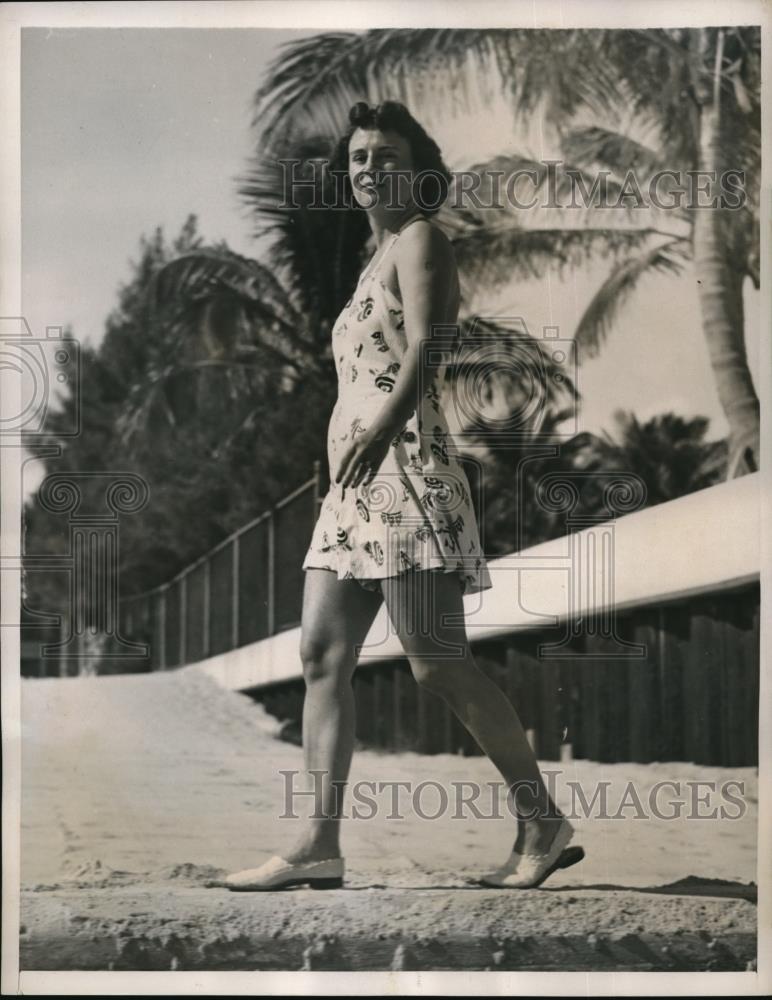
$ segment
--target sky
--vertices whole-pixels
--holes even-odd
[[[198,216],[198,229],[208,243],[224,238],[237,253],[259,258],[266,252],[251,236],[252,222],[236,193],[237,177],[246,170],[254,139],[250,126],[252,96],[283,43],[315,32],[266,29],[25,29],[22,33],[22,289],[24,314],[36,336],[43,336],[47,326],[70,326],[79,340],[96,346],[103,338],[105,319],[117,302],[117,289],[131,278],[130,262],[139,259],[139,239],[161,225],[168,240],[176,236],[190,212]],[[652,277],[643,282],[624,309],[597,359],[580,359],[577,381],[583,400],[578,430],[612,429],[612,413],[621,406],[643,419],[671,410],[687,418],[698,414],[710,418],[708,439],[721,437],[728,431],[716,393],[701,327],[694,275],[690,270],[682,278]],[[413,110],[439,144],[452,170],[507,150],[549,156],[538,120],[526,131],[515,126],[503,96],[471,101],[469,109],[452,115],[432,108]],[[555,324],[568,338],[604,274],[602,263],[560,281],[553,277],[512,285],[496,295],[477,296],[473,307],[482,315],[519,315],[534,335]],[[751,372],[758,386],[759,295],[746,286],[747,344]],[[36,487],[34,465],[25,468],[25,495]]]

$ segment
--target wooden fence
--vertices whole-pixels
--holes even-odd
[[[514,704],[540,759],[585,758],[606,762],[684,760],[707,765],[754,766],[758,763],[759,627],[760,588],[759,479],[758,472],[615,520],[585,526],[569,535],[489,562],[494,588],[466,603],[468,633],[479,665],[493,677]],[[300,563],[322,495],[317,464],[313,477],[269,511],[241,529],[161,588],[120,602],[121,635],[147,644],[148,656],[125,663],[107,650],[99,669],[165,669],[199,663],[224,686],[251,693],[299,733],[305,689],[299,646],[303,575]],[[365,746],[471,754],[482,752],[445,703],[414,683],[396,634],[390,633],[382,607],[354,677],[358,737]],[[61,617],[61,642],[31,657],[32,627],[25,630],[25,673],[68,672],[68,660],[57,661],[57,649],[66,649],[83,614]],[[639,646],[640,655],[619,657],[618,641]],[[708,538],[721,539],[720,545],[705,547]]]
[[[714,595],[634,609],[618,614],[618,635],[646,647],[642,658],[606,658],[610,642],[602,637],[579,635],[572,642],[576,657],[552,660],[538,656],[538,645],[556,641],[556,631],[540,631],[474,643],[474,654],[479,666],[498,683],[514,705],[539,759],[585,758],[605,762],[689,761],[714,766],[756,766],[758,762],[759,616],[760,594],[758,582]],[[428,753],[480,754],[481,750],[444,701],[416,684],[405,659],[358,666],[354,676],[358,739],[363,746]],[[300,732],[305,684],[300,679],[265,687],[253,694],[272,714],[289,721],[288,731]]]

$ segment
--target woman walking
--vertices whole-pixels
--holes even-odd
[[[303,716],[304,763],[309,773],[321,774],[321,817],[311,819],[298,841],[257,868],[230,874],[225,883],[233,890],[267,890],[302,884],[325,889],[342,886],[344,863],[340,848],[343,788],[349,774],[355,735],[353,676],[361,648],[383,601],[417,682],[444,698],[506,780],[517,820],[516,838],[505,864],[481,879],[484,884],[520,888],[536,886],[554,869],[574,862],[562,854],[574,830],[552,801],[518,716],[500,688],[477,667],[464,630],[463,597],[492,587],[462,464],[456,459],[439,395],[439,376],[425,361],[424,345],[437,327],[453,327],[458,317],[460,290],[452,245],[431,219],[446,196],[450,177],[437,146],[402,104],[389,101],[374,108],[360,101],[349,111],[349,128],[340,141],[334,165],[343,170],[359,210],[365,212],[377,249],[331,331],[339,392],[327,433],[331,481],[302,566],[306,573],[301,630],[301,651],[306,689]],[[439,186],[441,198],[425,199],[421,184],[399,192],[398,178],[415,178],[424,172]]]

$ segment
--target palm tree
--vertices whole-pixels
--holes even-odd
[[[329,337],[334,319],[355,285],[370,229],[362,211],[318,210],[332,198],[330,174],[316,169],[330,157],[333,138],[303,136],[296,145],[277,140],[272,153],[256,156],[239,189],[255,211],[257,237],[270,236],[269,265],[235,254],[223,244],[191,250],[157,269],[149,282],[147,304],[154,321],[166,326],[166,335],[157,339],[163,350],[152,369],[136,387],[120,425],[127,442],[152,426],[171,423],[197,408],[197,375],[214,367],[225,373],[233,368],[265,365],[266,355],[271,361],[271,372],[280,367],[287,387],[328,399],[331,410],[336,378]],[[483,320],[463,313],[458,325],[474,332],[476,352],[467,350],[462,363],[445,366],[445,385],[456,384],[455,398],[474,399],[484,414],[520,381],[520,393],[536,394],[537,409],[577,402],[578,394],[570,374],[558,370],[549,350],[515,322]],[[280,163],[293,158],[299,164],[294,177],[310,181],[313,186],[295,188],[296,203],[289,203],[289,177]],[[491,351],[510,351],[512,364],[491,368]]]
[[[193,249],[158,267],[147,283],[146,302],[150,322],[164,330],[164,335],[156,338],[156,357],[133,387],[119,426],[124,442],[129,445],[139,432],[177,422],[181,415],[200,408],[212,394],[226,396],[254,388],[253,381],[268,378],[273,385],[278,377],[287,389],[306,376],[311,368],[326,372],[332,361],[319,335],[319,327],[270,270],[260,262],[241,256],[222,243]]]
[[[644,480],[646,488],[646,506],[653,506],[714,485],[725,475],[727,452],[726,441],[704,441],[708,425],[708,419],[700,416],[688,419],[672,413],[665,413],[641,423],[631,411],[618,410],[614,412],[615,434],[603,431],[600,437],[604,444],[606,461],[616,464],[623,462]]]
[[[758,200],[760,160],[760,39],[758,29],[733,27],[632,33],[624,47],[612,46],[605,32],[601,55],[611,58],[621,79],[637,97],[636,112],[650,115],[658,102],[661,139],[660,168],[666,164],[682,171],[697,170],[705,176],[721,177],[729,168],[744,170],[748,201],[738,209],[689,207],[687,214],[690,225],[690,255],[694,265],[705,336],[718,394],[730,428],[728,477],[759,468],[759,402],[749,373],[745,348],[742,288],[746,276],[759,288],[759,205]],[[599,136],[594,144],[596,154],[608,149],[606,137]]]
[[[540,499],[540,486],[545,476],[563,472],[578,488],[576,507],[571,512],[580,526],[582,514],[611,519],[617,515],[608,508],[604,491],[614,473],[633,471],[643,482],[642,506],[653,506],[714,485],[724,477],[726,468],[726,441],[705,442],[708,420],[702,416],[686,420],[674,413],[665,413],[640,423],[633,413],[617,410],[614,415],[615,432],[582,432],[566,440],[560,425],[571,413],[548,410],[536,435],[525,435],[514,447],[490,449],[483,459],[485,470],[480,522],[485,551],[491,555],[502,555],[564,535],[569,527],[565,511],[548,508]],[[571,477],[576,471],[598,473],[594,476]],[[488,439],[483,430],[481,441]]]
[[[540,110],[562,137],[565,150],[590,188],[595,176],[583,170],[588,164],[624,173],[633,166],[649,177],[662,167],[679,171],[722,171],[731,167],[744,171],[747,200],[738,210],[690,207],[670,213],[669,226],[629,224],[609,227],[607,215],[566,228],[564,218],[542,227],[517,225],[510,215],[497,224],[475,217],[473,210],[455,216],[458,262],[477,265],[479,277],[542,273],[556,262],[576,266],[600,253],[612,256],[612,269],[577,328],[576,342],[591,354],[599,348],[621,304],[645,274],[655,271],[680,273],[689,259],[696,270],[704,333],[720,399],[730,428],[727,477],[756,470],[759,462],[759,403],[748,368],[744,342],[742,287],[747,276],[758,289],[758,182],[760,163],[760,34],[756,27],[719,28],[634,30],[402,29],[323,34],[286,45],[255,97],[255,122],[261,123],[261,144],[267,153],[279,135],[286,144],[311,128],[334,136],[343,129],[346,108],[357,99],[376,101],[387,95],[412,104],[463,99],[468,95],[471,66],[481,87],[489,87],[493,67],[509,90],[515,119],[522,121]],[[655,129],[655,149],[631,137],[636,125]],[[576,128],[577,115],[592,113],[606,124]],[[619,108],[625,102],[630,126],[619,130]]]

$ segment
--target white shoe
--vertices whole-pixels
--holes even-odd
[[[281,889],[290,886],[307,884],[313,889],[334,889],[343,887],[344,861],[341,857],[332,858],[314,862],[292,863],[277,855],[256,868],[243,870],[229,875],[224,879],[223,885],[234,891],[263,891]]]
[[[547,853],[539,855],[531,854],[520,854],[513,850],[505,864],[493,872],[483,876],[480,880],[484,884],[508,888],[533,888],[541,884],[555,869],[568,867],[584,858],[584,851],[580,848],[572,849],[563,860],[560,856],[571,840],[575,832],[568,820],[564,818],[557,831]]]

